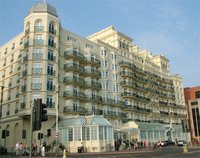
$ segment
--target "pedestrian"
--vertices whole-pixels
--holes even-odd
[[[43,143],[41,146],[41,156],[44,157],[45,157],[45,145]]]
[[[17,157],[19,154],[19,142],[17,142],[15,148]]]
[[[23,147],[22,141],[19,146],[19,154],[21,157],[22,153]]]

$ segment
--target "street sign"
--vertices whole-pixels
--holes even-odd
[[[59,133],[55,133],[55,139],[58,139],[59,137]]]

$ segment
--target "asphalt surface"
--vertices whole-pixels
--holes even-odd
[[[163,147],[159,149],[153,150],[145,149],[134,151],[135,150],[121,151],[110,152],[98,153],[85,153],[73,154],[67,155],[67,158],[140,158],[167,158],[171,157],[178,158],[200,158],[200,147],[190,147],[187,153],[183,153],[183,148],[181,147],[173,146],[169,146],[167,147]],[[15,158],[13,157],[22,158],[28,158],[28,156],[24,156],[18,157],[20,156],[6,155],[0,155],[0,158]],[[52,156],[48,155],[50,156],[46,156],[46,158],[54,158],[57,156],[53,155]],[[40,158],[40,156],[36,156],[32,158]],[[64,156],[60,155],[59,158]]]

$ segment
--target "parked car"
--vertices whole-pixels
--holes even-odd
[[[167,146],[167,142],[165,141],[161,141],[160,144],[162,147]]]
[[[186,145],[186,141],[184,140],[179,140],[177,145],[179,146],[183,146]]]
[[[1,145],[0,146],[0,155],[5,154],[7,153],[7,149],[5,148]]]
[[[171,145],[175,145],[175,142],[174,142],[170,140],[167,140],[165,141],[167,146]]]

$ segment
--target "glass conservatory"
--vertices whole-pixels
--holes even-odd
[[[97,116],[94,115],[90,116],[74,116],[71,118],[67,118],[63,120],[59,121],[58,128],[59,126],[59,141],[68,148],[69,152],[74,153],[78,152],[78,148],[80,147],[84,147],[84,151],[87,152],[101,152],[112,151],[115,149],[114,148],[113,127],[112,127],[111,123],[102,116]]]

